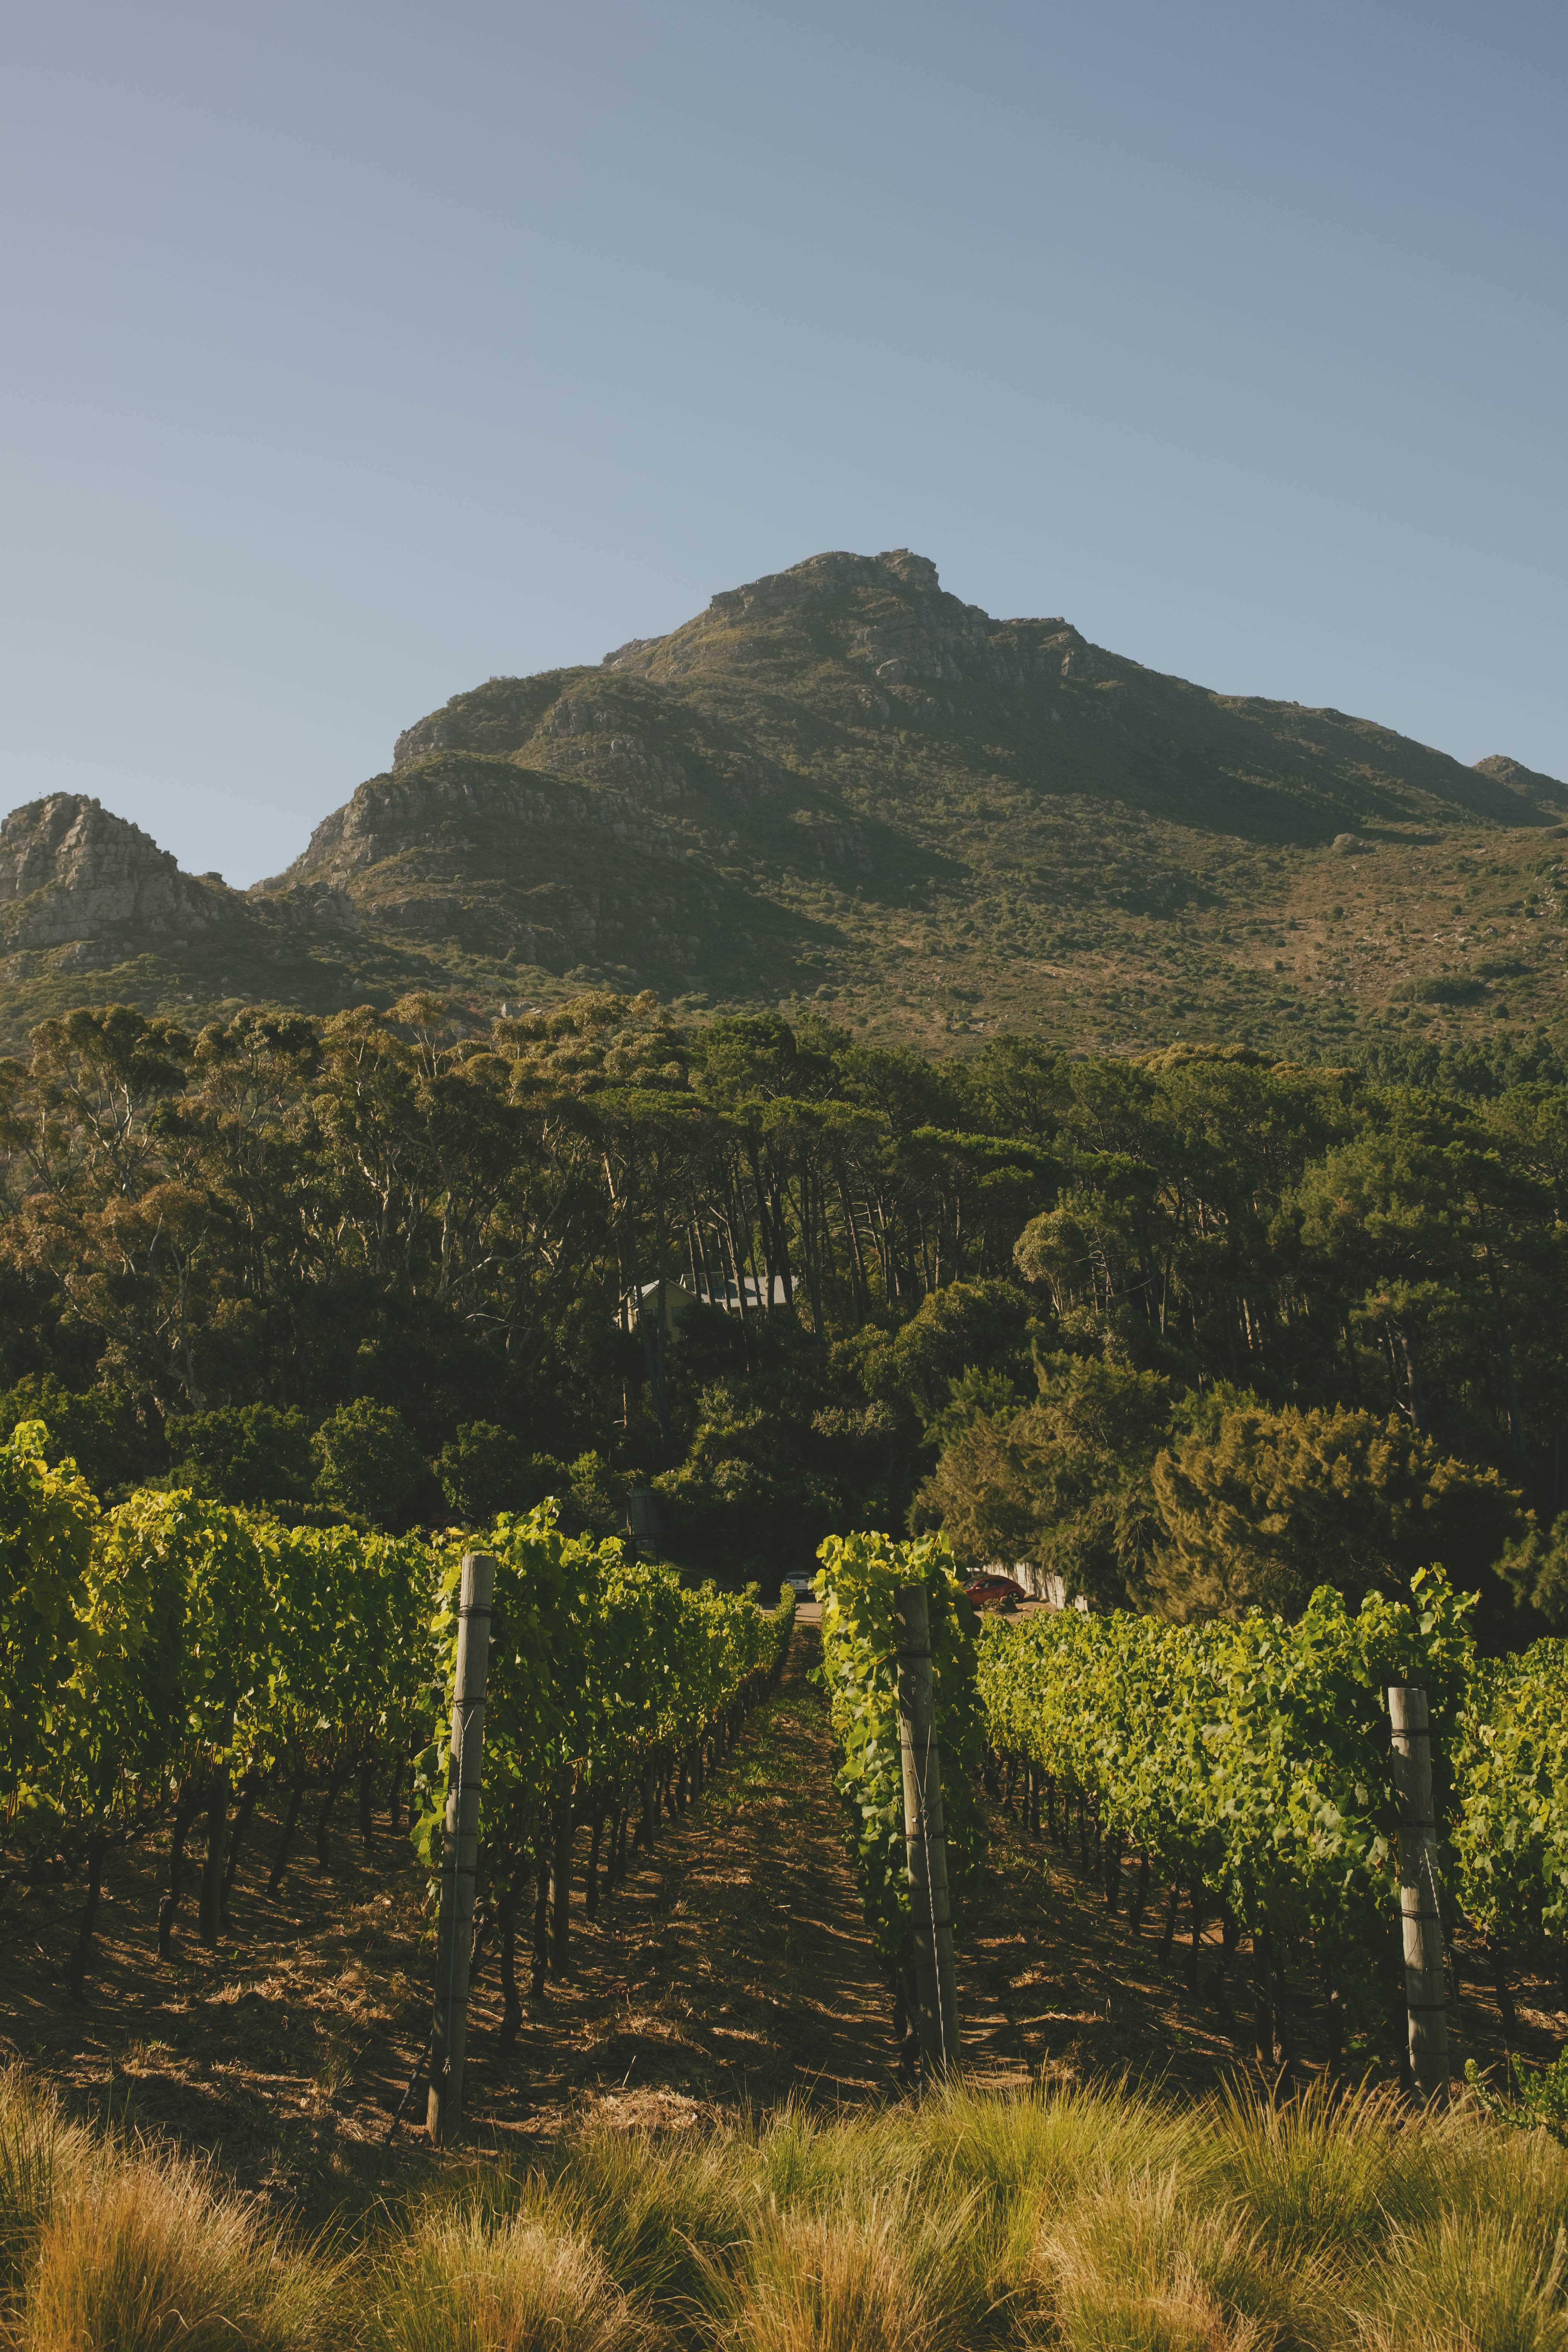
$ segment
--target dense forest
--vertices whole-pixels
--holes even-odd
[[[943,1527],[963,1558],[1033,1560],[1099,1606],[1129,1600],[1177,1619],[1299,1605],[1321,1580],[1354,1598],[1435,1559],[1483,1595],[1482,1625],[1500,1643],[1568,1622],[1568,1071],[1546,1041],[1352,1069],[1187,1045],[1142,1057],[1080,1057],[1005,1035],[962,1061],[858,1045],[826,1021],[749,1014],[682,1029],[655,997],[595,994],[477,1032],[433,996],[315,1019],[254,1010],[194,1035],[122,1007],[74,1013],[37,1031],[30,1057],[0,1065],[0,1422],[40,1419],[102,1494],[160,1482],[322,1523],[464,1524],[556,1494],[565,1524],[609,1534],[635,1521],[668,1557],[732,1584],[804,1563],[830,1530]]]

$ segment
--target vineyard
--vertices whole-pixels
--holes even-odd
[[[1121,1614],[1100,1620],[1068,1612],[1012,1627],[991,1623],[980,1646],[978,1674],[994,1785],[1103,1879],[1109,1908],[1126,1906],[1135,1930],[1155,1883],[1167,1890],[1166,1948],[1184,1908],[1194,1930],[1218,1915],[1227,1953],[1243,1936],[1250,1942],[1258,2056],[1273,2063],[1276,1987],[1289,1964],[1317,1975],[1342,2059],[1401,1996],[1394,1878],[1396,1807],[1384,1692],[1395,1683],[1422,1685],[1431,1700],[1447,1927],[1465,1923],[1486,1943],[1506,2024],[1510,2021],[1510,1971],[1520,1966],[1562,1971],[1568,1954],[1568,1769],[1564,1644],[1552,1639],[1501,1662],[1478,1658],[1467,1628],[1470,1601],[1428,1573],[1408,1604],[1370,1598],[1356,1613],[1324,1589],[1295,1626],[1254,1612],[1237,1623],[1181,1628]]]
[[[910,1594],[920,1593],[957,1964],[958,2047],[965,2074],[992,2087],[1155,2070],[1196,2090],[1254,2054],[1266,2076],[1388,2075],[1402,2000],[1387,1686],[1418,1685],[1431,1698],[1452,1987],[1484,1955],[1506,2047],[1539,2056],[1568,1948],[1564,1647],[1552,1640],[1502,1659],[1478,1651],[1470,1600],[1428,1570],[1404,1601],[1318,1593],[1297,1622],[1262,1614],[1185,1627],[1125,1612],[977,1618],[942,1538],[848,1534],[822,1547],[820,1699],[808,1680],[816,1629],[793,1643],[794,1610],[693,1583],[600,1536],[563,1534],[550,1506],[434,1538],[283,1522],[181,1490],[142,1489],[107,1507],[34,1423],[0,1451],[0,1622],[7,1937],[56,1972],[51,2042],[8,2028],[14,2047],[64,2052],[76,2032],[152,2093],[173,2067],[190,2086],[174,2135],[207,2146],[197,2089],[216,2055],[236,2119],[271,2084],[270,2179],[320,2218],[441,2157],[420,2132],[437,1959],[463,1553],[481,1548],[495,1564],[474,1933],[475,2128],[562,2135],[588,2106],[666,2126],[789,2095],[877,2103],[915,2082],[928,2053],[913,2026],[923,1896],[910,1870],[904,1663]],[[297,2005],[347,2003],[344,2029],[312,2060]],[[1466,1995],[1459,2051],[1495,2071],[1499,2041]],[[127,1906],[134,1899],[146,1958],[127,1969]],[[1247,1988],[1247,2042],[1226,2004],[1238,1974]],[[9,2012],[46,2021],[48,2000],[34,1988]]]
[[[1089,1913],[1131,1915],[1165,1884],[1295,1968],[1366,1945],[1361,1999],[1376,2002],[1378,1936],[1391,1957],[1384,1678],[1424,1676],[1443,1729],[1445,1848],[1458,1901],[1515,1961],[1560,1956],[1554,1803],[1563,1778],[1557,1644],[1497,1662],[1475,1655],[1465,1602],[1428,1578],[1411,1601],[1194,1629],[1068,1613],[977,1622],[941,1540],[850,1536],[824,1548],[823,1706],[801,1672],[814,1630],[773,1687],[792,1618],[627,1561],[618,1545],[563,1537],[545,1512],[498,1524],[480,1872],[487,2140],[501,2074],[556,2045],[560,2090],[548,2126],[447,2160],[415,2132],[345,2168],[328,2095],[299,2124],[279,2220],[161,2131],[154,2139],[92,2123],[113,2101],[51,2105],[34,2067],[0,2075],[3,2292],[29,2352],[119,2352],[131,2341],[235,2343],[257,2352],[432,2352],[455,2343],[878,2352],[1020,2352],[1129,2344],[1341,2352],[1411,2338],[1441,2352],[1505,2342],[1560,2352],[1565,2320],[1552,2251],[1568,2186],[1550,2135],[1499,2128],[1474,2101],[1436,2117],[1383,2092],[1192,2097],[1128,2088],[1126,2063],[1016,2064],[984,2009],[1014,1972],[997,1965],[999,1876],[1045,1947]],[[32,1431],[5,1453],[6,1665],[20,1704],[6,1719],[14,1841],[41,1872],[68,1861],[82,1902],[95,1836],[107,1854],[154,1839],[166,1879],[180,1832],[219,1854],[215,1935],[249,1931],[271,1870],[412,1898],[435,1860],[455,1654],[459,1547],[283,1527],[182,1495],[145,1494],[106,1512]],[[900,1788],[901,1594],[926,1601],[937,1748],[946,1781],[967,2082],[889,2104],[900,2045],[885,2026],[912,1927]],[[403,1876],[373,1873],[334,1809],[366,1791],[380,1821],[396,1805]],[[834,1838],[830,1758],[869,1920],[858,1947],[845,1852],[842,1908],[816,1864]],[[783,2011],[800,2021],[773,2074],[730,2072]],[[650,2077],[653,1967],[673,1963],[661,2049],[687,2073]],[[167,1975],[188,1985],[210,1955],[175,1903]],[[586,2080],[573,2061],[596,2003],[604,2036]],[[882,2016],[854,2009],[859,1952]],[[218,1668],[237,1632],[252,1644],[240,1667]],[[657,1815],[659,1871],[641,1836]]]
[[[910,1901],[896,1684],[896,1597],[918,1586],[928,1606],[934,1739],[944,1798],[947,1881],[960,1944],[985,1873],[981,1789],[1077,1863],[1135,1934],[1154,1900],[1164,1904],[1163,1951],[1184,1921],[1194,1937],[1217,1924],[1225,1959],[1247,1963],[1259,2060],[1278,2055],[1277,2000],[1287,1971],[1316,1980],[1340,2064],[1369,2048],[1397,1999],[1394,1790],[1385,1693],[1391,1684],[1419,1685],[1432,1706],[1447,1921],[1483,1941],[1506,2026],[1520,1970],[1563,1975],[1568,1958],[1568,1652],[1554,1639],[1502,1660],[1477,1654],[1469,1598],[1425,1570],[1404,1602],[1373,1593],[1355,1611],[1325,1587],[1294,1624],[1253,1610],[1235,1622],[1184,1626],[1123,1612],[976,1621],[942,1538],[854,1535],[822,1546],[823,1673],[837,1778],[874,1948],[901,2030],[910,2017]],[[161,1850],[157,1949],[169,1961],[192,1921],[205,1948],[216,1948],[242,1873],[283,1888],[303,1843],[325,1869],[346,1807],[366,1843],[374,1821],[411,1841],[433,1886],[441,1868],[461,1549],[473,1541],[295,1526],[180,1491],[143,1490],[106,1509],[34,1423],[0,1449],[1,1801],[13,1864],[27,1883],[74,1884],[79,1902],[66,1976],[77,1997],[89,1985],[105,1864],[128,1844]],[[503,2046],[571,1956],[574,1885],[587,1919],[666,1814],[682,1810],[728,1748],[748,1702],[776,1680],[789,1644],[793,1601],[773,1611],[628,1557],[619,1541],[563,1535],[549,1507],[498,1518],[481,1539],[497,1562],[474,1946],[500,1970]]]
[[[823,1546],[826,1673],[849,1833],[859,1857],[868,1915],[903,2015],[912,1932],[896,1708],[895,1593],[909,1584],[926,1591],[950,1872],[961,1941],[966,1897],[984,1870],[976,1780],[1102,1887],[1106,1907],[1137,1936],[1155,1894],[1164,1901],[1163,1953],[1184,1921],[1194,1947],[1217,1922],[1224,1963],[1249,1962],[1257,2058],[1269,2071],[1283,2055],[1285,1975],[1314,1979],[1331,2034],[1331,2066],[1362,2065],[1404,1996],[1396,1871],[1398,1807],[1386,1696],[1391,1685],[1418,1685],[1431,1706],[1446,1945],[1460,1926],[1485,1948],[1505,2030],[1512,2037],[1515,1973],[1568,1974],[1568,1647],[1553,1639],[1500,1661],[1479,1656],[1469,1625],[1475,1604],[1436,1571],[1418,1571],[1409,1601],[1371,1595],[1356,1612],[1324,1587],[1295,1624],[1254,1610],[1238,1621],[1183,1627],[1125,1612],[1056,1612],[977,1626],[942,1540],[850,1537]]]
[[[37,1423],[22,1425],[0,1453],[0,1798],[8,1841],[27,1877],[77,1875],[82,1897],[69,1982],[79,1995],[89,1978],[104,1861],[118,1844],[163,1837],[168,1843],[158,1948],[171,1958],[187,1891],[186,1843],[202,1829],[196,1925],[205,1945],[218,1943],[237,1872],[262,1868],[276,1893],[305,1828],[325,1865],[341,1801],[353,1790],[363,1832],[378,1811],[438,1869],[460,1539],[441,1542],[292,1526],[184,1493],[143,1492],[106,1511]],[[521,1927],[533,1989],[567,1959],[570,1887],[585,1830],[587,1906],[625,1869],[629,1835],[651,1838],[658,1814],[683,1802],[787,1649],[793,1601],[767,1614],[752,1596],[688,1589],[671,1568],[627,1560],[618,1541],[562,1537],[550,1506],[498,1520],[483,1538],[497,1559],[490,1719],[479,1866],[479,1937],[497,1939],[510,2029],[521,2014],[516,1958]],[[280,1831],[264,1864],[247,1845],[264,1791],[283,1796]]]

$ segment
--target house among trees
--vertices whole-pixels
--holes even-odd
[[[758,1313],[791,1305],[795,1286],[794,1278],[776,1274],[770,1278],[752,1276],[719,1281],[700,1275],[689,1281],[648,1282],[626,1292],[620,1300],[616,1320],[618,1329],[633,1331],[643,1316],[658,1321],[660,1316],[658,1297],[663,1293],[662,1318],[666,1332],[672,1332],[693,1305],[710,1306],[731,1314]]]

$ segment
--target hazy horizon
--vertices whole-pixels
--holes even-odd
[[[16,27],[5,97],[10,362],[4,383],[8,511],[5,809],[55,790],[90,792],[198,869],[243,884],[284,866],[416,718],[488,676],[555,668],[679,625],[714,593],[834,547],[928,554],[951,592],[1000,616],[1063,613],[1093,641],[1208,687],[1352,710],[1470,761],[1494,751],[1568,775],[1563,573],[1564,183],[1560,156],[1568,21],[1540,5],[1399,11],[1043,6],[631,5],[275,8],[221,19],[180,0],[128,13],[67,0]]]

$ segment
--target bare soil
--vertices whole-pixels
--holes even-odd
[[[961,1996],[969,2030],[968,2061],[978,2074],[1024,2070],[1035,2077],[1131,2076],[1194,2095],[1258,2067],[1249,1951],[1244,1942],[1227,1957],[1218,1917],[1205,1919],[1194,1942],[1188,1892],[1179,1895],[1174,1936],[1166,1943],[1170,1888],[1154,1884],[1134,1930],[1136,1862],[1127,1858],[1114,1915],[1092,1856],[1028,1831],[1022,1813],[989,1798],[982,1801],[990,1848],[984,1894],[960,1952]],[[1509,2051],[1533,2063],[1549,2063],[1568,2036],[1563,1986],[1527,1977],[1510,1986],[1516,2016],[1505,2033],[1489,1960],[1473,1937],[1461,1931],[1451,1952],[1450,2058],[1456,2077],[1472,2057],[1482,2069],[1500,2072]],[[1333,2050],[1328,1985],[1292,1968],[1284,1980],[1269,2074],[1300,2081],[1328,2068]],[[1391,1979],[1387,2017],[1366,2042],[1345,2053],[1352,2072],[1396,2074],[1405,2026],[1398,1987]]]

